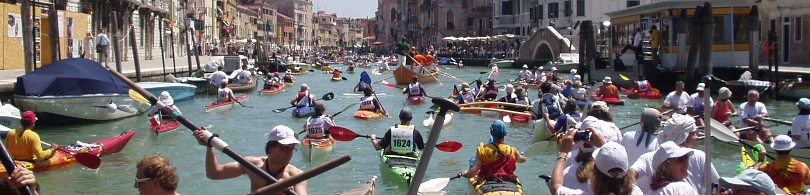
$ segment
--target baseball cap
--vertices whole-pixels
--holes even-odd
[[[810,99],[806,98],[801,98],[796,104],[799,108],[804,109],[810,109]]]
[[[691,155],[694,153],[692,149],[680,147],[676,143],[671,141],[667,141],[660,145],[659,144],[659,149],[655,151],[652,162],[653,167],[657,167],[670,158],[681,157],[685,155]]]
[[[705,85],[705,83],[699,83],[697,86],[696,90],[699,91],[704,91]]]
[[[772,148],[777,151],[785,151],[793,149],[793,148],[796,144],[792,139],[792,138],[786,135],[779,135],[774,138],[774,142],[770,144],[771,148]]]
[[[22,113],[22,115],[21,119],[27,121],[34,121],[38,120],[34,112],[30,111],[26,111]]]
[[[490,133],[493,139],[499,139],[503,138],[506,134],[506,126],[504,122],[500,120],[497,120],[493,122],[490,127]]]
[[[622,145],[612,141],[606,143],[601,147],[596,149],[592,154],[592,158],[593,157],[598,170],[604,174],[610,177],[615,178],[623,178],[626,174],[629,165],[628,160],[626,149]],[[614,168],[618,168],[622,170],[622,174],[615,175],[610,173],[609,171]]]
[[[695,121],[692,117],[687,115],[673,114],[670,119],[665,122],[661,128],[661,130],[657,136],[658,141],[661,142],[672,141],[678,145],[683,143],[686,141],[689,134],[690,133],[697,130],[697,126],[695,125]]]
[[[777,189],[775,184],[771,178],[765,173],[756,169],[747,169],[735,177],[722,177],[720,180],[720,185],[724,188],[730,188],[733,186],[750,186],[755,188],[759,191],[768,195],[773,195],[777,194]]]
[[[552,71],[556,71],[558,69],[556,67],[552,67],[551,70]]]
[[[285,145],[290,144],[296,144],[300,143],[295,137],[295,135],[292,129],[286,126],[282,125],[278,125],[269,131],[268,136],[268,141],[276,141],[280,143]]]
[[[572,74],[576,74],[577,73],[577,69],[571,69],[570,72]]]

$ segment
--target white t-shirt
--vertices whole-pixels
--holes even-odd
[[[685,92],[681,92],[681,94],[680,95],[676,95],[676,91],[672,91],[674,92],[669,93],[666,97],[664,104],[669,106],[673,108],[677,107],[678,109],[677,113],[682,114],[686,113],[687,107],[687,103],[689,100],[689,94]]]
[[[634,44],[632,45],[637,47],[641,45],[641,43],[643,36],[641,32],[637,32],[634,37],[633,43]]]
[[[701,113],[703,112],[704,98],[698,96],[698,93],[693,93],[695,94],[690,95],[689,100],[687,103],[687,107],[690,107]],[[711,102],[710,107],[713,107],[714,106],[714,102],[712,98],[710,97],[709,96],[710,102]],[[701,108],[699,109],[695,109],[696,108]]]
[[[650,184],[652,176],[654,175],[655,169],[652,165],[652,161],[655,151],[642,154],[637,161],[634,162],[630,168],[636,171],[637,175],[636,185],[641,187],[643,191],[651,191]],[[688,171],[688,177],[684,180],[696,190],[703,191],[704,176],[705,152],[698,150],[693,150],[694,152],[689,160]],[[711,166],[712,179],[713,183],[718,183],[719,176],[713,164]]]
[[[583,191],[583,189],[575,189],[569,188],[565,186],[561,186],[561,187],[557,189],[556,195],[592,195],[594,194],[590,188],[591,187],[584,189],[589,191]],[[633,190],[630,195],[643,195],[643,191],[637,186],[634,186]],[[615,195],[612,193],[608,194],[611,195]]]
[[[229,100],[229,94],[233,93],[231,92],[233,91],[229,88],[219,88],[217,94],[217,100],[220,102],[224,102]]]
[[[791,131],[792,135],[800,135],[800,140],[795,140],[798,148],[803,148],[810,147],[810,115],[799,115],[794,117],[792,121],[792,129]]]
[[[682,181],[678,181],[676,182],[672,182],[665,186],[655,191],[648,191],[650,192],[646,195],[697,195],[699,194],[693,187],[689,185],[689,183]]]
[[[227,78],[228,76],[225,72],[221,71],[216,71],[211,75],[209,79],[210,83],[218,87],[220,87],[221,83],[222,80]]]
[[[251,72],[249,71],[243,70],[241,71],[240,71],[237,77],[239,83],[244,84],[250,83],[251,79]]]
[[[752,106],[748,106],[748,102],[745,102],[740,105],[740,113],[739,115],[741,119],[741,123],[740,125],[744,127],[745,127],[749,126],[743,122],[742,123],[743,119],[747,119],[752,118],[757,115],[760,114],[767,114],[768,112],[766,107],[763,103],[759,102],[757,102]]]
[[[577,178],[577,170],[581,165],[581,163],[573,163],[565,168],[563,171],[564,178],[563,181],[563,186],[566,186],[567,188],[574,189],[585,189],[590,191],[590,181],[587,181],[583,183],[580,183]]]
[[[631,163],[636,161],[643,154],[648,152],[655,151],[658,146],[657,137],[654,135],[638,130],[639,131],[633,131],[625,132],[621,143],[625,148],[627,153],[628,161]],[[647,140],[649,140],[649,144],[647,144]],[[646,137],[650,134],[649,138]]]

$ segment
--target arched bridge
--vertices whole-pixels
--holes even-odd
[[[551,26],[548,26],[535,32],[523,43],[519,49],[520,52],[519,57],[520,60],[554,60],[558,59],[560,53],[567,53],[576,51],[576,48],[572,44],[571,39],[564,37]]]

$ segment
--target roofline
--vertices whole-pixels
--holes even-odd
[[[701,1],[691,0],[689,1],[665,1],[642,5],[616,11],[605,13],[608,17],[613,18],[644,14],[652,13],[667,9],[695,8],[695,7],[704,5],[705,1]],[[711,1],[712,7],[749,7],[755,4],[750,0],[718,0],[714,1]]]

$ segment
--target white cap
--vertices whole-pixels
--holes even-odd
[[[571,69],[570,72],[572,74],[576,74],[577,73],[577,69]]]
[[[528,67],[527,63],[526,65],[525,63],[522,67],[523,69],[527,69]]]
[[[606,76],[603,80],[603,82],[607,83],[611,83],[612,85],[612,78],[608,76]]]
[[[653,167],[657,168],[659,166],[670,158],[674,158],[681,157],[685,155],[692,155],[694,150],[687,148],[683,148],[671,141],[667,141],[659,145],[659,148],[655,151],[652,162]]]
[[[556,71],[558,69],[556,67],[552,67],[551,70],[552,71]]]
[[[599,171],[608,176],[614,178],[622,178],[626,175],[628,168],[629,164],[626,149],[622,145],[612,141],[606,143],[601,147],[596,149],[592,154],[596,165]],[[617,175],[612,175],[609,171],[615,168],[621,169],[623,174]]]
[[[169,92],[167,91],[162,91],[160,95],[159,99],[163,104],[168,105],[173,105],[173,99]]]
[[[574,75],[575,80],[581,80],[581,76],[579,75]]]
[[[697,126],[695,124],[695,120],[691,116],[678,114],[673,114],[662,126],[660,131],[656,138],[660,142],[672,141],[679,145],[686,141],[690,133],[697,130]]]
[[[699,91],[704,91],[705,85],[705,83],[699,83],[697,86],[696,90]]]
[[[282,125],[278,125],[269,131],[268,136],[268,141],[276,141],[280,143],[285,145],[290,144],[296,144],[300,143],[295,137],[295,135],[292,129],[286,126]]]
[[[772,148],[777,151],[785,151],[793,149],[796,144],[792,139],[792,138],[786,135],[779,135],[774,138],[774,142],[770,144],[771,148]]]

